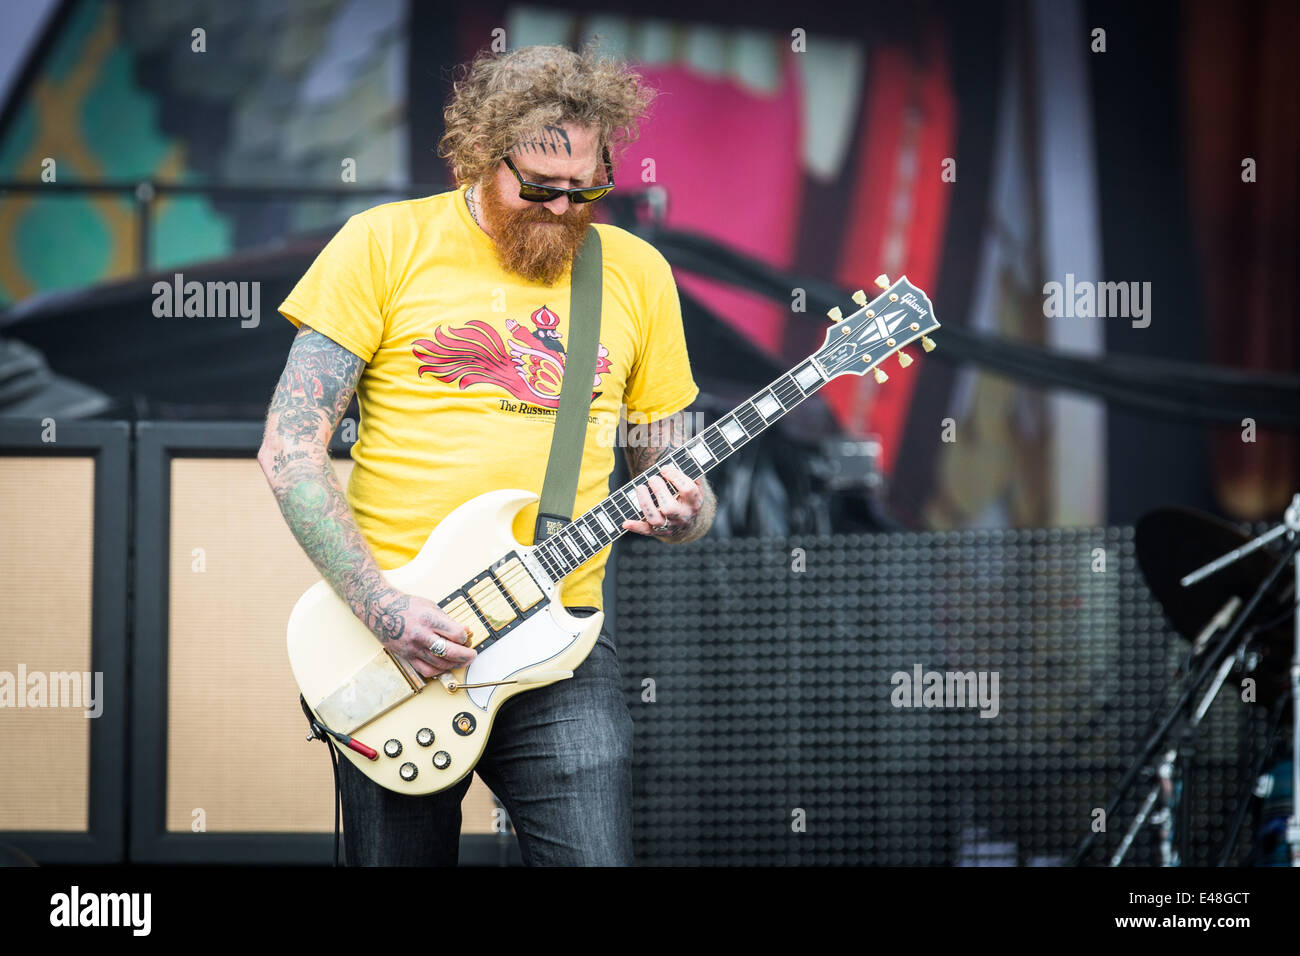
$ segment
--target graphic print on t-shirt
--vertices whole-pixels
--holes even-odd
[[[558,408],[566,357],[566,352],[558,328],[559,316],[545,305],[531,313],[532,331],[510,318],[505,324],[510,333],[510,341],[503,341],[497,330],[482,320],[470,320],[466,327],[434,330],[434,339],[419,339],[413,342],[412,354],[422,363],[416,373],[421,378],[427,373],[448,384],[457,384],[460,389],[483,383],[502,387],[517,399],[552,409]],[[602,375],[611,369],[606,346],[599,344],[593,388],[599,388]],[[593,402],[601,393],[594,391],[592,397]]]

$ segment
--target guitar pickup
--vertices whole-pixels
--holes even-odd
[[[487,626],[475,612],[473,608],[464,596],[458,595],[442,606],[442,610],[455,622],[465,627],[471,632],[468,645],[472,648],[489,636],[490,632]]]
[[[494,630],[500,630],[518,617],[505,596],[490,577],[484,577],[467,589],[467,593],[475,606]]]
[[[506,591],[519,609],[525,612],[544,599],[544,595],[518,557],[512,557],[492,569],[499,585]]]

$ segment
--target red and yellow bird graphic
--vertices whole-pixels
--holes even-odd
[[[427,372],[442,381],[462,388],[481,383],[499,385],[518,399],[549,408],[558,408],[566,356],[558,328],[559,316],[544,305],[529,316],[535,330],[530,331],[511,318],[504,323],[511,336],[507,343],[489,323],[473,319],[464,327],[434,330],[434,339],[420,339],[413,343],[412,353],[421,363],[416,374],[422,378]],[[602,343],[598,349],[593,389],[599,387],[601,376],[611,368],[606,347]],[[593,391],[592,401],[601,393]]]

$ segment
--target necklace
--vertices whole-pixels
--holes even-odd
[[[476,201],[471,197],[475,187],[471,186],[466,193],[468,207],[475,224],[482,228],[481,224],[475,211]]]

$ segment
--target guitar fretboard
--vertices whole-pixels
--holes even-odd
[[[649,479],[659,475],[663,464],[672,463],[694,481],[755,437],[821,387],[828,380],[810,357],[699,434],[661,457],[655,464],[536,547],[534,555],[557,582],[619,538],[626,531],[621,526],[625,520],[644,520],[636,489],[644,485],[649,492]]]

